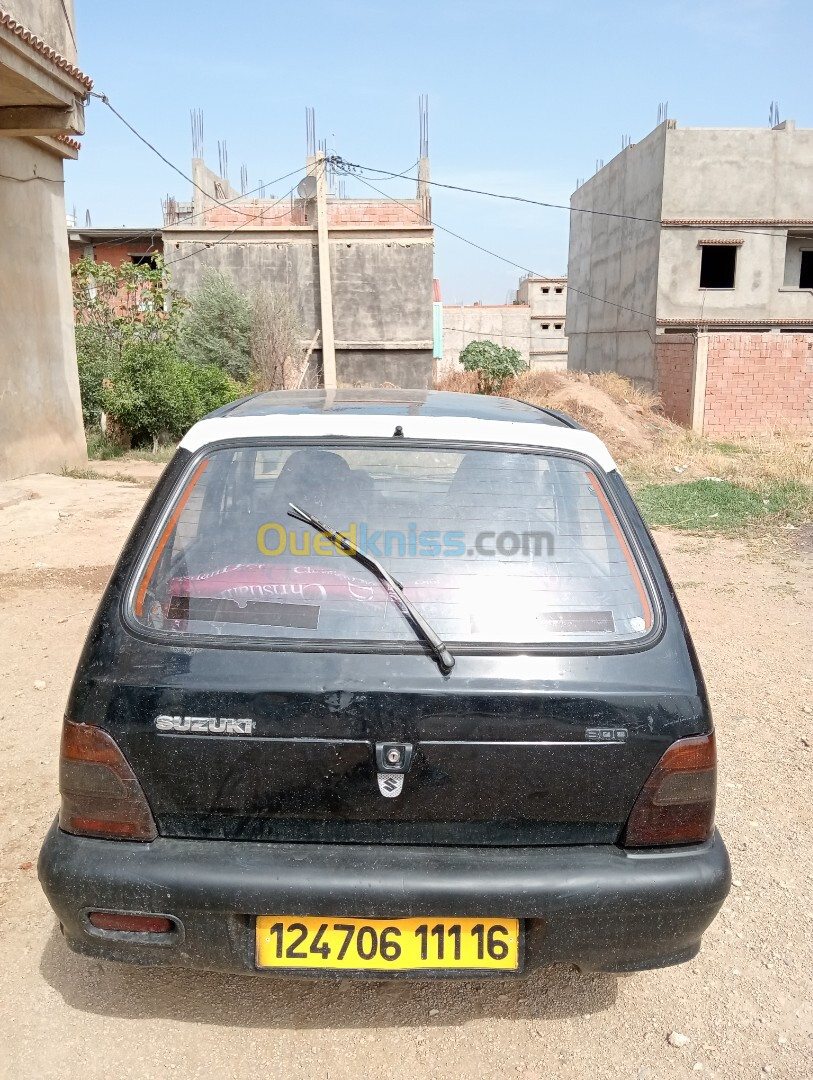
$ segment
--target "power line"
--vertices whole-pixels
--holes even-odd
[[[113,244],[127,240],[134,241],[147,237],[152,237],[163,234],[163,229],[167,226],[159,226],[133,235],[125,234],[111,238],[105,238],[105,244]],[[237,196],[219,205],[231,208],[230,204],[248,197],[258,191],[261,186],[270,186],[279,183],[292,176],[304,171],[304,167],[299,167],[269,182],[265,182],[244,195]],[[186,224],[200,217],[205,217],[208,208],[183,217],[179,223]],[[77,233],[87,231],[86,229],[76,228]],[[293,192],[293,187],[282,199],[287,197]],[[245,215],[248,221],[254,219],[249,215]],[[274,203],[270,209],[279,203]],[[266,211],[262,211],[262,216]]]
[[[351,171],[347,175],[354,175],[361,180],[365,179],[355,170],[380,174],[388,179],[403,178],[445,189],[538,206],[550,209],[559,209],[572,212],[659,225],[663,228],[698,229],[709,232],[719,231],[729,233],[732,228],[738,228],[737,224],[727,225],[699,225],[679,223],[672,224],[666,223],[660,218],[653,218],[537,200],[522,196],[490,191],[452,184],[429,179],[425,180],[416,176],[392,172],[345,161],[335,155],[332,160],[336,167],[345,166]],[[745,225],[738,227],[750,235],[778,236],[775,231],[761,231]],[[810,239],[810,234],[796,234],[788,232],[788,236],[793,238]],[[782,230],[783,226],[778,225],[773,228]]]
[[[540,276],[532,268],[524,266],[453,231],[441,225],[433,219],[432,223],[434,227],[495,258],[532,276]],[[655,316],[621,304],[595,296],[587,292],[568,285],[570,291],[615,308],[633,313],[649,320],[655,320]],[[356,174],[357,179],[387,199],[396,203],[409,211],[422,220],[424,216],[417,210],[389,195],[360,175]]]
[[[516,333],[512,331],[495,330],[483,331],[474,330],[469,328],[456,327],[443,324],[442,327],[443,331],[457,332],[477,337],[481,337],[493,335],[502,337],[505,339],[514,339],[534,341],[539,341],[543,345],[544,339],[541,340],[534,335]],[[646,330],[636,331],[646,333]]]
[[[64,184],[64,179],[57,179],[36,174],[28,177],[19,177],[8,174],[0,173],[0,178],[18,182],[21,183],[25,183],[38,180],[56,184]]]
[[[144,136],[131,124],[125,119],[111,103],[107,95],[90,91],[90,96],[101,100],[128,129],[169,167],[205,196],[220,206],[228,207],[228,203],[222,201],[213,196],[194,180],[185,173],[162,153]],[[246,214],[238,209],[231,207],[237,212],[249,218],[254,215]]]
[[[501,336],[506,339],[515,339],[533,341],[541,345],[550,344],[555,345],[559,339],[550,339],[540,338],[533,335],[516,333],[512,331],[504,332],[500,330],[482,331],[459,327],[449,326],[443,323],[442,330],[456,332],[475,337]],[[638,333],[645,334],[652,340],[652,336],[648,329],[643,327],[638,329],[633,328],[591,331],[591,333],[602,333],[623,334]],[[553,348],[545,351],[554,352],[567,352],[566,340],[562,349]],[[465,305],[448,305],[452,307]],[[533,352],[541,350],[529,350]]]
[[[630,215],[621,213],[576,207],[533,199],[517,195],[493,192],[431,180],[424,180],[414,176],[406,176],[405,178],[445,189],[486,196],[503,200],[517,202],[554,209],[570,210],[597,215],[656,224],[661,224],[661,219]],[[344,161],[341,157],[334,156],[333,163],[338,167],[344,166],[352,175],[354,170],[360,170],[382,174],[390,179],[404,175]],[[356,173],[359,179],[364,179]]]
[[[164,260],[164,266],[169,266],[198,254],[228,240],[232,236],[237,232],[249,225],[252,220],[256,222],[257,218],[247,219],[221,237],[209,243],[205,243],[199,248],[171,260]],[[281,203],[291,195],[296,186],[296,183],[284,195],[269,206],[266,210],[270,210]],[[264,210],[260,216],[260,220],[263,220]],[[274,217],[280,217],[285,215],[277,215]]]

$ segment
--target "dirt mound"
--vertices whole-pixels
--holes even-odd
[[[615,456],[624,457],[650,449],[653,443],[654,433],[651,423],[647,424],[642,405],[619,405],[607,393],[588,382],[570,382],[547,397],[546,406],[566,412],[585,427],[599,435]]]
[[[651,450],[664,435],[682,433],[681,429],[663,416],[660,411],[660,400],[657,395],[636,386],[628,380],[613,373],[594,373],[539,371],[528,371],[506,382],[501,394],[540,406],[563,411],[604,440],[612,454],[620,461]],[[451,372],[439,380],[438,389],[470,393],[477,392],[477,376],[475,372]]]

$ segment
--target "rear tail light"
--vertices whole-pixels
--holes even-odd
[[[650,775],[636,801],[626,825],[623,841],[624,847],[647,847],[697,843],[707,840],[713,833],[716,792],[716,747],[714,734],[679,739],[667,749]]]
[[[72,834],[108,838],[152,841],[157,835],[156,826],[141,786],[120,749],[112,737],[94,725],[78,724],[66,719],[63,725],[61,748],[59,784],[61,799],[59,822],[61,829]]]
[[[174,933],[175,925],[171,919],[165,916],[136,914],[104,911],[91,911],[88,915],[88,919],[92,926],[105,931],[146,933],[157,934]]]

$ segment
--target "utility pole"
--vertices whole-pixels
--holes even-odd
[[[335,389],[337,385],[332,297],[332,287],[330,265],[325,153],[318,150],[314,157],[310,159],[313,164],[316,178],[317,230],[320,297],[323,374],[325,389]]]

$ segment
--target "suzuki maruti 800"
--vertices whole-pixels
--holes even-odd
[[[260,974],[508,976],[541,964],[565,962],[586,970],[627,971],[676,964],[694,956],[730,885],[729,859],[715,825],[716,745],[707,696],[683,616],[655,547],[607,448],[566,416],[512,400],[435,392],[343,390],[264,393],[225,407],[194,426],[184,438],[133,529],[95,615],[71,690],[62,732],[59,812],[40,853],[39,875],[70,947],[87,956]]]

